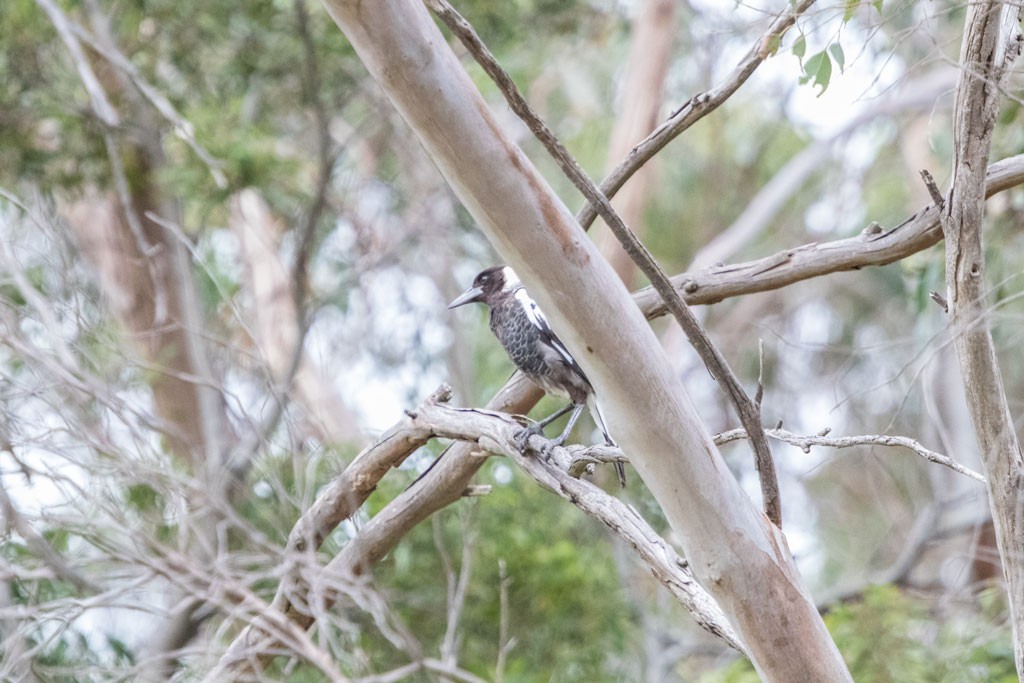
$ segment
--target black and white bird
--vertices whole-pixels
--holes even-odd
[[[571,404],[531,427],[527,433],[540,433],[547,425],[571,409],[572,413],[562,434],[554,440],[557,445],[564,443],[580,416],[585,405],[591,405],[591,412],[608,445],[614,445],[594,396],[594,389],[580,366],[551,328],[542,311],[530,296],[514,271],[508,267],[497,266],[484,270],[477,275],[471,287],[450,303],[449,309],[476,302],[485,303],[490,309],[490,327],[514,363],[530,379],[548,393],[570,398]],[[620,484],[625,485],[625,472],[622,462],[615,462],[616,470]]]

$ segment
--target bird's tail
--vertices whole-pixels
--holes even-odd
[[[602,413],[596,399],[591,395],[588,402],[593,416],[597,425],[602,433],[607,445],[613,446],[617,446],[608,429]],[[618,480],[622,488],[626,486],[625,470],[623,462],[616,461],[614,464]]]

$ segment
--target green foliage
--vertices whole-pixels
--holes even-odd
[[[499,641],[501,562],[506,565],[510,632],[517,642],[509,654],[505,680],[519,682],[557,680],[609,680],[609,654],[623,651],[629,620],[623,616],[630,614],[622,600],[608,536],[600,526],[517,474],[508,486],[494,482],[494,493],[477,501],[460,503],[456,512],[441,513],[442,540],[457,569],[463,540],[473,537],[473,569],[461,625],[464,638],[460,663],[485,678],[493,673]],[[416,528],[375,572],[378,584],[390,594],[406,596],[395,604],[406,624],[414,624],[426,647],[437,648],[446,627],[446,579],[430,523]],[[361,647],[380,656],[379,666],[395,665],[402,660],[367,629],[361,640]],[[507,464],[495,461],[484,469],[505,468]]]
[[[814,54],[803,63],[803,74],[800,78],[800,83],[805,84],[813,80],[813,85],[821,86],[818,96],[824,94],[830,82],[832,71],[832,63],[826,50],[823,50]]]
[[[825,617],[826,623],[855,680],[876,683],[901,683],[907,681],[927,681],[937,683],[1010,683],[1017,680],[1013,659],[1013,650],[1009,632],[1005,625],[998,627],[969,613],[937,614],[928,601],[910,596],[891,585],[869,587],[859,599],[836,606]],[[759,679],[748,661],[738,661],[732,666],[701,678],[703,683],[756,683]]]

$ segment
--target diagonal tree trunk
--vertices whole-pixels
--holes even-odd
[[[799,577],[784,538],[752,504],[728,470],[646,322],[616,276],[523,153],[505,135],[422,5],[412,0],[375,3],[329,0],[324,3],[381,87],[408,122],[461,199],[507,262],[517,270],[589,375],[609,415],[609,424],[676,530],[694,570],[733,621],[763,678],[774,681],[849,681],[849,675]]]

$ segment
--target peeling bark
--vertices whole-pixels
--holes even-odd
[[[952,337],[958,357],[968,406],[988,484],[993,524],[1007,586],[1018,676],[1024,680],[1024,549],[1024,460],[1009,407],[989,325],[986,295],[984,251],[981,236],[984,216],[988,159],[1000,96],[1000,85],[1010,64],[1020,53],[1022,38],[1018,25],[1020,8],[993,1],[968,5],[960,62],[961,70],[954,113],[954,158],[953,181],[941,218],[946,247],[946,276]]]

